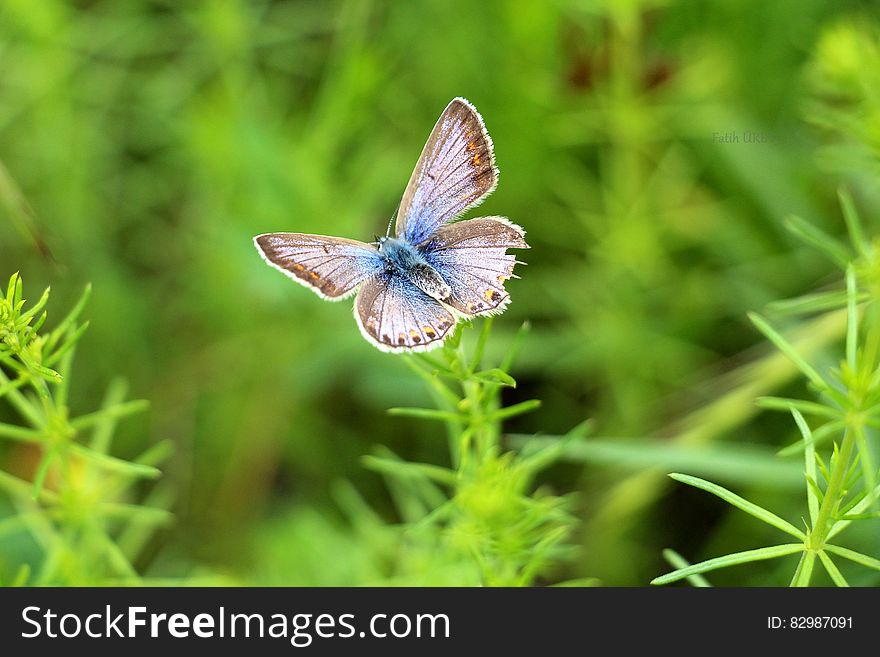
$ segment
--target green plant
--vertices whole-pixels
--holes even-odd
[[[88,287],[70,313],[51,331],[44,331],[49,290],[27,309],[20,276],[12,275],[5,296],[0,299],[0,398],[21,422],[0,424],[0,438],[14,443],[10,464],[18,464],[16,473],[0,470],[0,489],[10,500],[12,513],[0,520],[0,537],[27,532],[43,554],[40,563],[15,563],[11,583],[86,585],[142,581],[133,563],[155,528],[171,521],[171,514],[159,505],[171,503],[166,489],[156,489],[150,504],[136,503],[138,481],[157,478],[162,474],[156,467],[169,453],[169,443],[159,442],[131,461],[109,454],[117,420],[147,408],[145,401],[124,401],[125,387],[119,380],[109,386],[101,409],[73,417],[68,402],[71,371],[76,345],[89,324],[78,320],[89,295]]]
[[[513,586],[528,586],[562,560],[569,549],[563,544],[574,523],[566,499],[541,489],[532,490],[535,475],[557,458],[567,444],[585,434],[586,424],[579,426],[564,439],[549,446],[525,446],[519,453],[502,449],[502,422],[537,408],[541,401],[532,399],[507,406],[501,404],[501,389],[517,385],[508,373],[527,325],[520,332],[498,367],[484,368],[483,357],[493,320],[485,319],[471,350],[465,348],[463,335],[471,325],[459,330],[436,354],[420,354],[404,357],[411,370],[428,386],[437,408],[391,408],[389,414],[443,422],[446,428],[450,455],[450,467],[403,461],[386,448],[379,448],[376,454],[365,458],[366,465],[384,474],[406,524],[402,544],[403,555],[396,575],[398,581]]]
[[[877,519],[876,502],[880,489],[876,462],[869,432],[880,424],[880,243],[867,239],[849,194],[841,190],[840,199],[851,242],[850,248],[799,218],[790,218],[787,225],[794,233],[816,247],[845,271],[845,289],[826,291],[775,304],[770,309],[790,314],[808,314],[846,308],[847,324],[844,356],[838,367],[825,371],[804,359],[786,338],[757,313],[750,316],[756,327],[798,367],[817,396],[817,401],[764,396],[758,400],[762,407],[791,412],[802,439],[779,452],[782,456],[803,451],[807,512],[803,530],[775,514],[710,481],[674,472],[670,478],[712,493],[737,508],[797,539],[795,543],[786,543],[731,554],[680,568],[653,580],[653,584],[665,584],[727,566],[798,554],[800,559],[791,580],[791,586],[809,586],[817,559],[837,586],[849,585],[832,557],[846,559],[874,570],[880,570],[880,559],[839,545],[836,537],[854,523]],[[822,455],[821,448],[831,440],[830,454]],[[815,427],[811,427],[804,416],[814,418]]]
[[[849,17],[837,21],[822,32],[806,74],[811,93],[805,111],[807,120],[821,130],[826,141],[819,153],[819,163],[832,171],[875,177],[880,170],[880,131],[880,98],[876,91],[880,82],[880,29],[874,21]]]

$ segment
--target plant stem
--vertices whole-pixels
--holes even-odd
[[[808,549],[819,550],[823,548],[832,524],[833,514],[839,505],[843,492],[843,487],[848,470],[855,443],[853,430],[848,428],[845,432],[837,458],[816,519],[815,525],[809,535],[807,545]]]

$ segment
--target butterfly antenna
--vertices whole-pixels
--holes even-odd
[[[399,209],[400,205],[398,205],[389,221],[386,233],[386,237],[390,236],[392,225],[395,223]]]

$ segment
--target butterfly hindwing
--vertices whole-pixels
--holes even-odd
[[[383,268],[383,259],[376,249],[365,243],[342,238],[296,233],[269,233],[255,237],[254,242],[262,257],[272,266],[311,289],[323,298],[334,300],[342,299],[354,292],[358,285]]]
[[[493,146],[480,115],[468,101],[457,97],[445,109],[435,126],[423,150],[404,193],[398,213],[396,235],[406,239],[413,244],[420,244],[441,226],[477,204],[495,189],[498,173],[495,166]]]
[[[524,239],[524,232],[522,228],[501,217],[487,217],[456,222],[439,228],[424,245],[424,256],[450,286],[451,295],[443,302],[461,314],[471,316],[497,313],[503,311],[509,301],[509,295],[505,289],[504,282],[513,276],[513,269],[517,261],[515,256],[506,254],[507,248],[530,248]]]
[[[376,346],[385,351],[425,351],[440,346],[457,321],[452,313],[405,278],[393,272],[385,271],[369,279],[363,284],[356,298],[354,310],[355,319],[363,335]]]

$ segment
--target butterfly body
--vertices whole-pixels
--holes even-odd
[[[451,289],[438,271],[430,265],[419,249],[404,239],[399,239],[391,237],[381,237],[379,241],[378,251],[386,260],[386,269],[407,279],[429,296],[439,301],[443,301],[451,295]]]
[[[400,202],[394,234],[379,238],[375,245],[343,238],[297,233],[269,233],[254,237],[255,246],[268,264],[327,299],[336,301],[357,293],[354,309],[355,320],[365,339],[384,351],[424,351],[440,346],[459,319],[502,312],[510,300],[503,283],[514,276],[515,257],[506,253],[508,248],[528,248],[523,229],[500,216],[456,221],[462,213],[478,204],[495,189],[498,174],[492,144],[479,113],[468,101],[457,97],[447,106],[430,135]]]

